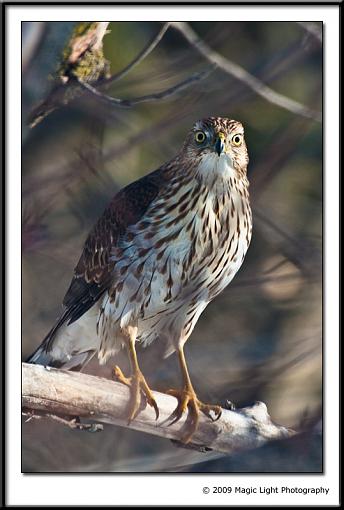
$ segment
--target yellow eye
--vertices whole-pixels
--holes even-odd
[[[233,145],[238,146],[240,146],[242,143],[243,138],[241,134],[236,134],[232,137],[232,141]]]
[[[206,138],[206,134],[202,131],[197,131],[195,134],[195,141],[200,144],[204,142]]]

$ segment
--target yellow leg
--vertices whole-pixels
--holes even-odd
[[[178,349],[178,355],[182,373],[184,386],[181,390],[169,390],[167,393],[177,398],[178,404],[175,410],[168,419],[172,420],[170,424],[176,423],[187,409],[189,409],[189,417],[188,415],[189,425],[188,430],[181,440],[184,443],[188,443],[197,429],[199,420],[200,411],[214,421],[220,418],[222,410],[220,406],[216,405],[210,405],[202,403],[198,398],[192,385],[188,371],[184,353],[183,346]],[[211,412],[215,413],[215,418],[212,417]]]
[[[129,387],[131,392],[131,395],[129,403],[128,416],[128,425],[134,419],[136,418],[140,411],[142,398],[142,394],[146,400],[146,402],[154,408],[157,420],[159,416],[159,410],[155,399],[140,369],[137,358],[135,344],[137,333],[137,327],[128,327],[128,341],[127,348],[132,370],[132,377],[125,377],[119,366],[115,366],[114,371],[116,379]]]

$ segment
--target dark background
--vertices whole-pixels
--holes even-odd
[[[212,453],[202,454],[174,447],[168,440],[106,425],[103,432],[95,434],[73,431],[47,420],[23,422],[23,470],[27,472],[64,471],[119,471],[186,472],[209,471],[248,472],[316,472],[322,469],[321,419],[322,393],[322,124],[278,107],[254,93],[243,83],[218,69],[201,82],[166,100],[144,104],[125,110],[110,106],[85,96],[52,113],[33,129],[28,128],[26,121],[31,110],[47,93],[62,50],[74,23],[56,23],[23,23],[23,98],[22,201],[23,219],[22,262],[23,360],[38,345],[61,311],[61,303],[88,232],[115,192],[121,187],[156,168],[176,154],[187,132],[197,119],[208,116],[227,116],[243,122],[250,157],[249,174],[254,226],[252,243],[242,268],[232,283],[204,312],[185,347],[193,382],[202,401],[224,404],[228,398],[239,407],[260,400],[266,403],[274,421],[303,431],[297,438],[272,444],[248,453],[229,456]],[[211,47],[230,60],[240,65],[276,91],[317,111],[322,109],[322,44],[306,27],[294,22],[245,23],[241,22],[193,22],[192,27]],[[126,77],[108,89],[107,94],[121,98],[131,98],[166,89],[209,64],[173,27],[169,29],[157,48]],[[113,73],[120,71],[160,29],[160,23],[112,22],[104,39],[104,52]],[[162,390],[181,385],[179,370],[175,355],[162,362],[158,344],[139,353],[143,370],[152,388]],[[126,356],[122,355],[101,368],[93,361],[85,371],[110,376],[115,363],[127,370]],[[312,24],[313,28],[321,31],[321,24]]]

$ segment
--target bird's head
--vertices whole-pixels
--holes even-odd
[[[182,150],[190,157],[195,158],[204,164],[210,167],[216,165],[218,168],[220,162],[228,165],[237,171],[246,173],[248,161],[248,154],[244,136],[244,130],[243,126],[240,122],[226,118],[218,117],[210,117],[196,122],[192,129],[188,134]]]

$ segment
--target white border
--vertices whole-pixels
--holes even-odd
[[[7,360],[7,505],[112,505],[227,505],[338,505],[339,397],[339,375],[338,370],[339,348],[339,286],[339,205],[338,201],[339,177],[339,8],[335,6],[304,7],[292,6],[241,6],[176,7],[164,6],[111,6],[101,7],[83,5],[79,7],[61,6],[7,6],[7,56],[7,193],[8,206],[7,215]],[[326,242],[326,277],[325,294],[326,298],[325,335],[326,339],[325,374],[326,378],[325,453],[326,474],[322,475],[267,476],[263,475],[163,475],[146,476],[132,475],[82,475],[64,476],[58,475],[30,476],[21,474],[21,424],[20,393],[21,368],[18,361],[21,350],[21,324],[18,318],[21,282],[20,195],[21,150],[20,143],[21,121],[21,21],[86,20],[90,19],[105,20],[218,20],[239,21],[316,20],[325,22],[325,119],[326,147],[325,154],[326,184],[325,189],[326,211],[325,220]],[[273,495],[267,496],[257,494],[253,496],[202,494],[202,486],[227,485],[249,487],[258,485],[273,486],[326,487],[331,489],[328,496]]]

